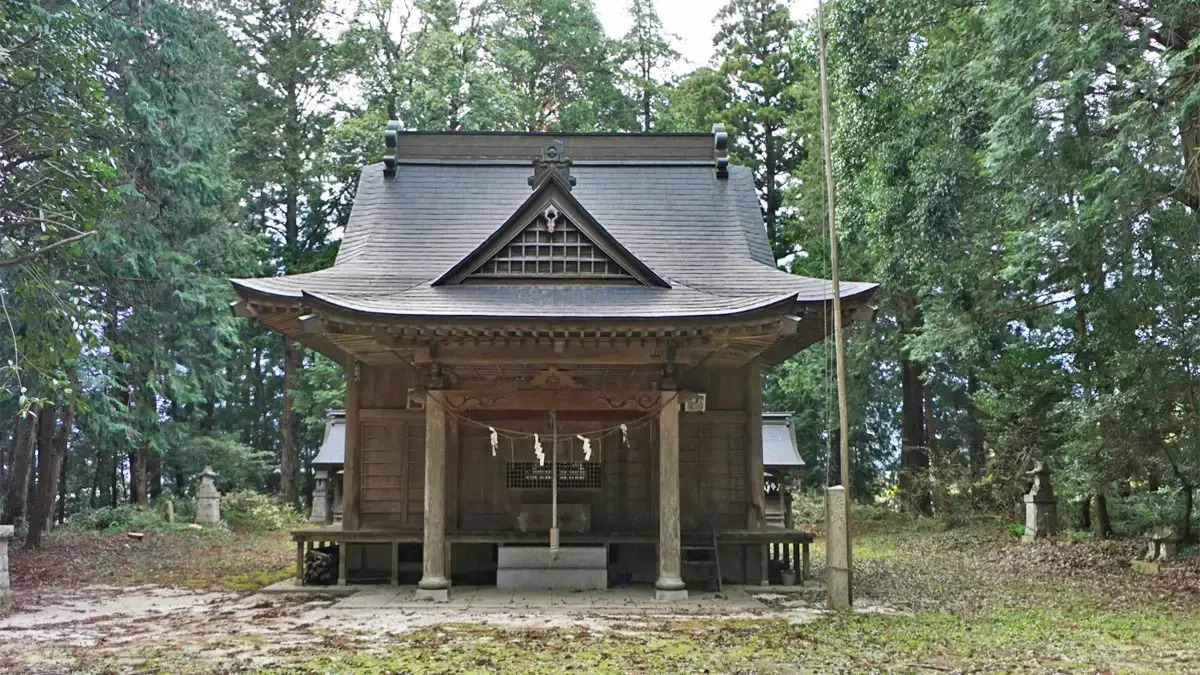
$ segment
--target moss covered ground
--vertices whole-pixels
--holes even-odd
[[[276,633],[232,630],[159,638],[152,642],[77,653],[65,662],[75,671],[106,672],[429,673],[788,673],[837,672],[1200,673],[1200,558],[1187,558],[1167,566],[1157,577],[1132,573],[1128,562],[1138,549],[1137,542],[1099,542],[1066,538],[1025,547],[990,524],[948,531],[934,522],[878,526],[861,534],[856,541],[856,589],[864,606],[875,611],[799,617],[781,614],[759,618],[620,616],[552,628],[515,627],[498,620],[481,623],[446,623],[400,631],[329,630],[319,625],[288,624]],[[261,627],[290,611],[284,605],[250,621]],[[818,543],[813,558],[818,575],[823,552]]]

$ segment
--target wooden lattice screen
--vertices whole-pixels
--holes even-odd
[[[479,278],[510,278],[553,277],[579,279],[632,280],[631,276],[592,242],[565,217],[548,209],[554,217],[552,221],[545,212],[538,215],[510,244],[482,265],[472,276]],[[554,228],[548,227],[553,222]]]

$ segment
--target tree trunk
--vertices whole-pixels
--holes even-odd
[[[14,442],[11,478],[4,502],[3,514],[0,518],[0,524],[10,525],[26,517],[28,488],[31,475],[36,427],[36,416],[28,414],[18,420],[17,440]]]
[[[114,452],[111,457],[112,459],[112,465],[110,475],[110,489],[109,498],[110,506],[117,508],[120,494],[118,487],[118,481],[120,477],[121,468],[120,455]]]
[[[64,412],[62,423],[55,432],[55,423],[56,407],[51,405],[45,407],[40,414],[47,420],[41,423],[43,430],[49,429],[52,435],[45,438],[45,445],[39,440],[38,483],[37,489],[24,548],[30,550],[40,547],[42,535],[53,512],[55,498],[58,492],[58,483],[68,440],[74,417],[75,407],[73,402]]]
[[[974,482],[982,478],[986,470],[987,459],[984,434],[982,425],[979,419],[979,413],[974,401],[974,396],[978,391],[978,378],[973,374],[968,377],[967,390],[969,398],[966,408],[967,416],[967,434],[970,474]]]
[[[923,366],[902,356],[900,363],[902,389],[901,434],[902,445],[900,461],[899,490],[902,498],[908,506],[923,515],[931,515],[931,498],[927,483],[929,463],[924,410],[924,387],[921,379]]]
[[[1096,537],[1102,539],[1109,539],[1112,535],[1112,531],[1111,522],[1109,516],[1105,494],[1103,491],[1097,491],[1094,498],[1095,512],[1094,524]]]
[[[66,504],[68,496],[67,484],[68,470],[68,458],[67,456],[68,446],[64,444],[60,465],[61,467],[58,480],[59,493],[58,498],[58,505],[55,522],[59,525],[65,524],[66,512]]]
[[[104,462],[103,462],[100,449],[97,447],[93,459],[92,487],[91,492],[90,507],[94,509],[100,505],[101,488]]]
[[[1079,529],[1085,531],[1090,531],[1092,528],[1092,520],[1091,515],[1093,498],[1090,494],[1084,496],[1080,506],[1080,514]]]
[[[1187,545],[1192,542],[1191,525],[1194,507],[1194,501],[1195,485],[1188,483],[1183,486],[1184,498],[1184,508],[1182,520],[1180,527],[1179,538],[1181,544]]]
[[[281,493],[286,504],[296,504],[298,499],[300,459],[296,417],[292,407],[291,389],[296,386],[300,357],[298,347],[290,337],[285,337],[285,350],[283,386],[283,405],[280,434],[281,472]]]
[[[156,452],[148,453],[146,462],[147,470],[147,483],[148,503],[152,502],[157,503],[162,491],[162,474],[161,470],[162,460],[162,456]]]
[[[140,447],[134,451],[128,453],[130,483],[129,488],[129,497],[130,503],[143,505],[147,504],[147,456],[146,448]]]

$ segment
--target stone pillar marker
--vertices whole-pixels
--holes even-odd
[[[326,523],[327,503],[326,494],[328,477],[329,471],[323,468],[315,470],[312,506],[309,522],[320,523]]]
[[[840,485],[826,488],[826,573],[827,603],[829,608],[835,610],[845,610],[851,607],[850,553],[847,547],[847,496],[845,487]]]
[[[670,601],[687,600],[688,594],[681,576],[680,518],[679,454],[679,398],[677,392],[663,391],[664,402],[659,415],[659,516],[658,577],[655,584],[657,601]]]
[[[201,474],[201,481],[197,491],[197,497],[195,523],[205,525],[215,525],[220,523],[220,494],[216,489],[214,480],[219,475],[208,465]]]
[[[1039,538],[1045,538],[1055,535],[1058,529],[1057,512],[1057,499],[1053,492],[1050,477],[1053,472],[1041,461],[1037,461],[1033,469],[1025,474],[1033,477],[1033,484],[1030,492],[1024,495],[1026,515],[1024,542],[1031,542]]]
[[[10,525],[0,525],[0,607],[7,605],[11,597],[11,593],[8,560],[8,552],[9,542],[14,533],[14,526]]]
[[[446,440],[445,410],[437,393],[430,391],[425,398],[426,422],[424,492],[424,538],[422,568],[422,577],[415,592],[415,598],[445,602],[449,601],[450,582],[446,568],[445,524]]]

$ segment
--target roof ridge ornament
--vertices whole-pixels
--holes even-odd
[[[729,137],[724,124],[717,123],[712,126],[712,131],[714,139],[714,162],[717,179],[726,179],[729,175],[728,143]]]
[[[386,151],[384,159],[383,177],[390,179],[395,178],[397,171],[396,167],[398,158],[398,132],[400,128],[400,122],[396,120],[389,120],[386,125],[385,136]]]
[[[576,179],[570,175],[571,159],[566,155],[564,145],[561,140],[552,140],[544,147],[540,156],[533,159],[534,173],[528,180],[529,185],[536,191],[548,178],[557,177],[569,190],[576,185]]]

